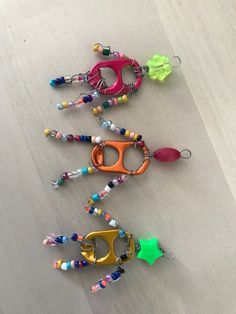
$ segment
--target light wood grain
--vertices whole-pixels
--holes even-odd
[[[0,182],[1,211],[1,234],[0,313],[8,314],[23,313],[113,313],[123,313],[234,314],[236,304],[235,261],[236,257],[235,238],[235,201],[233,197],[235,178],[234,109],[235,92],[234,85],[235,19],[235,2],[207,1],[145,1],[110,1],[106,0],[89,2],[70,0],[52,1],[40,0],[35,3],[29,0],[1,0],[0,5],[0,53],[1,135],[0,157],[2,178]],[[64,99],[73,99],[87,87],[66,88],[59,91],[51,89],[48,84],[50,78],[58,75],[88,70],[98,58],[90,51],[93,42],[102,42],[137,59],[144,64],[151,55],[157,52],[169,55],[180,54],[184,64],[162,86],[146,80],[141,89],[126,106],[107,111],[106,115],[119,125],[141,132],[151,150],[165,145],[191,149],[193,154],[191,160],[168,165],[153,163],[145,175],[133,178],[114,192],[101,206],[111,212],[123,226],[137,237],[153,235],[159,237],[163,246],[173,248],[177,256],[176,261],[160,260],[152,268],[138,260],[127,264],[125,276],[116,284],[95,295],[90,294],[89,287],[114,267],[89,268],[79,272],[56,272],[51,267],[52,261],[57,258],[69,259],[77,256],[77,247],[47,249],[41,245],[42,238],[50,232],[69,233],[76,231],[86,232],[107,228],[103,223],[85,214],[83,207],[89,195],[102,189],[112,175],[99,174],[69,183],[57,192],[50,187],[50,181],[65,170],[74,169],[88,164],[90,149],[85,145],[72,145],[46,140],[43,135],[44,127],[50,127],[68,133],[99,134],[105,138],[115,138],[112,134],[100,129],[92,116],[88,107],[76,112],[57,112],[54,104]]]

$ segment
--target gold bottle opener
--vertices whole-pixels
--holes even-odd
[[[85,240],[88,241],[94,240],[96,238],[100,238],[106,241],[107,245],[108,243],[109,250],[107,255],[98,259],[97,258],[96,259],[94,246],[86,243],[81,245],[81,253],[84,258],[89,264],[106,265],[116,264],[119,258],[115,253],[114,248],[114,243],[115,239],[119,237],[119,230],[117,229],[115,230],[105,230],[92,232],[86,235]],[[132,238],[132,234],[126,232],[126,236],[128,237],[129,241],[129,251],[127,254],[128,258],[130,259],[134,256],[135,248],[134,240]]]

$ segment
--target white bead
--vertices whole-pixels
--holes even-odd
[[[77,177],[82,175],[82,173],[81,169],[78,169],[77,172]]]
[[[107,184],[107,187],[106,185],[104,189],[108,194],[111,190],[111,189]]]
[[[98,213],[98,209],[96,208],[94,208],[94,214],[97,214]]]
[[[63,270],[67,270],[67,263],[62,263],[61,268]]]
[[[99,96],[99,94],[96,90],[93,94],[95,98],[98,98]]]
[[[112,219],[109,223],[109,225],[115,228],[115,226],[116,228],[118,224],[116,220]]]
[[[98,136],[97,138],[96,136],[95,142],[97,143],[101,143],[102,139],[102,138]]]
[[[114,131],[116,127],[116,125],[112,123],[110,126],[110,130]]]

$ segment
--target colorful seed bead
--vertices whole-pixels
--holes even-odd
[[[47,128],[44,130],[44,133],[46,137],[50,135],[51,131],[51,129]]]
[[[99,44],[95,44],[92,49],[94,52],[97,52],[100,45]]]

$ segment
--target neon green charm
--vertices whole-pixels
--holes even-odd
[[[159,248],[158,243],[158,239],[156,238],[153,238],[149,239],[139,239],[140,249],[140,250],[137,254],[137,258],[142,259],[149,263],[151,265],[153,265],[156,259],[157,259],[164,255],[163,254],[162,250]]]
[[[147,76],[153,80],[157,80],[160,82],[164,82],[164,81],[172,72],[172,66],[170,60],[167,56],[163,56],[156,54],[151,59],[150,58],[146,64],[148,66],[149,70]]]

